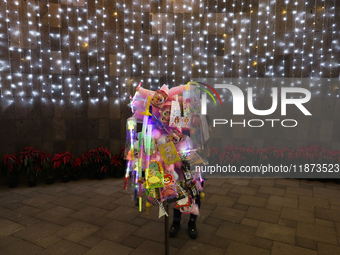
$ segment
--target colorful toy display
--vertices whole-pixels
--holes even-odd
[[[159,216],[168,215],[163,205],[172,204],[184,213],[191,213],[198,214],[198,208],[194,201],[199,193],[203,194],[203,180],[201,174],[192,169],[197,169],[192,165],[207,164],[201,152],[203,145],[201,139],[205,126],[201,126],[200,105],[200,91],[197,87],[199,83],[187,83],[189,84],[175,87],[170,89],[165,85],[156,91],[152,91],[142,88],[141,83],[137,88],[135,95],[129,98],[133,116],[127,119],[126,132],[127,136],[125,150],[125,157],[127,163],[124,189],[127,189],[128,180],[130,180],[133,197],[141,212],[143,208],[142,200],[146,201],[147,215],[152,205],[159,206]],[[142,123],[141,131],[137,132],[137,123]]]

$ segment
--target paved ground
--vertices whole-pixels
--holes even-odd
[[[183,224],[178,237],[170,240],[170,254],[210,254],[293,255],[340,254],[340,186],[334,183],[309,182],[304,180],[282,179],[209,179],[205,188],[206,197],[203,202],[198,221],[199,238],[194,241],[189,239],[186,232],[186,224],[188,217],[184,217]],[[51,186],[40,184],[32,189],[24,186],[12,189],[0,186],[0,254],[10,255],[15,254],[25,255],[34,254],[73,254],[164,254],[164,218],[158,219],[158,209],[153,207],[148,218],[145,210],[140,214],[131,199],[129,192],[122,191],[123,180],[107,179],[101,181],[93,180],[83,180],[67,183],[56,183]]]

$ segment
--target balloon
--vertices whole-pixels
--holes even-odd
[[[161,130],[157,129],[153,129],[152,132],[152,138],[157,139],[157,140],[161,137],[162,133]]]

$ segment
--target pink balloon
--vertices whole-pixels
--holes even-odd
[[[186,142],[185,141],[181,141],[176,147],[177,151],[186,151],[188,148],[188,146]]]
[[[145,97],[150,96],[152,97],[154,93],[154,91],[149,90],[142,87],[140,87],[138,91],[139,92],[138,96],[142,98],[147,98]]]
[[[172,164],[168,166],[165,166],[165,169],[169,172],[175,171],[174,170],[174,164]]]
[[[155,156],[154,155],[153,160],[160,161],[158,162],[163,162],[163,160],[160,153],[158,151]]]
[[[161,137],[162,133],[159,129],[156,129],[152,130],[152,137],[155,139],[159,139]]]
[[[179,85],[181,86],[177,86],[170,89],[169,93],[169,97],[171,97],[177,94],[179,94],[183,92],[185,89],[186,91],[186,85]]]
[[[174,164],[176,168],[181,168],[182,164],[182,162],[178,162]]]

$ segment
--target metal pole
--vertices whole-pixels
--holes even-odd
[[[165,255],[169,255],[169,217],[165,215],[164,217],[165,219]],[[168,215],[169,215],[169,205],[164,202],[164,207]]]

